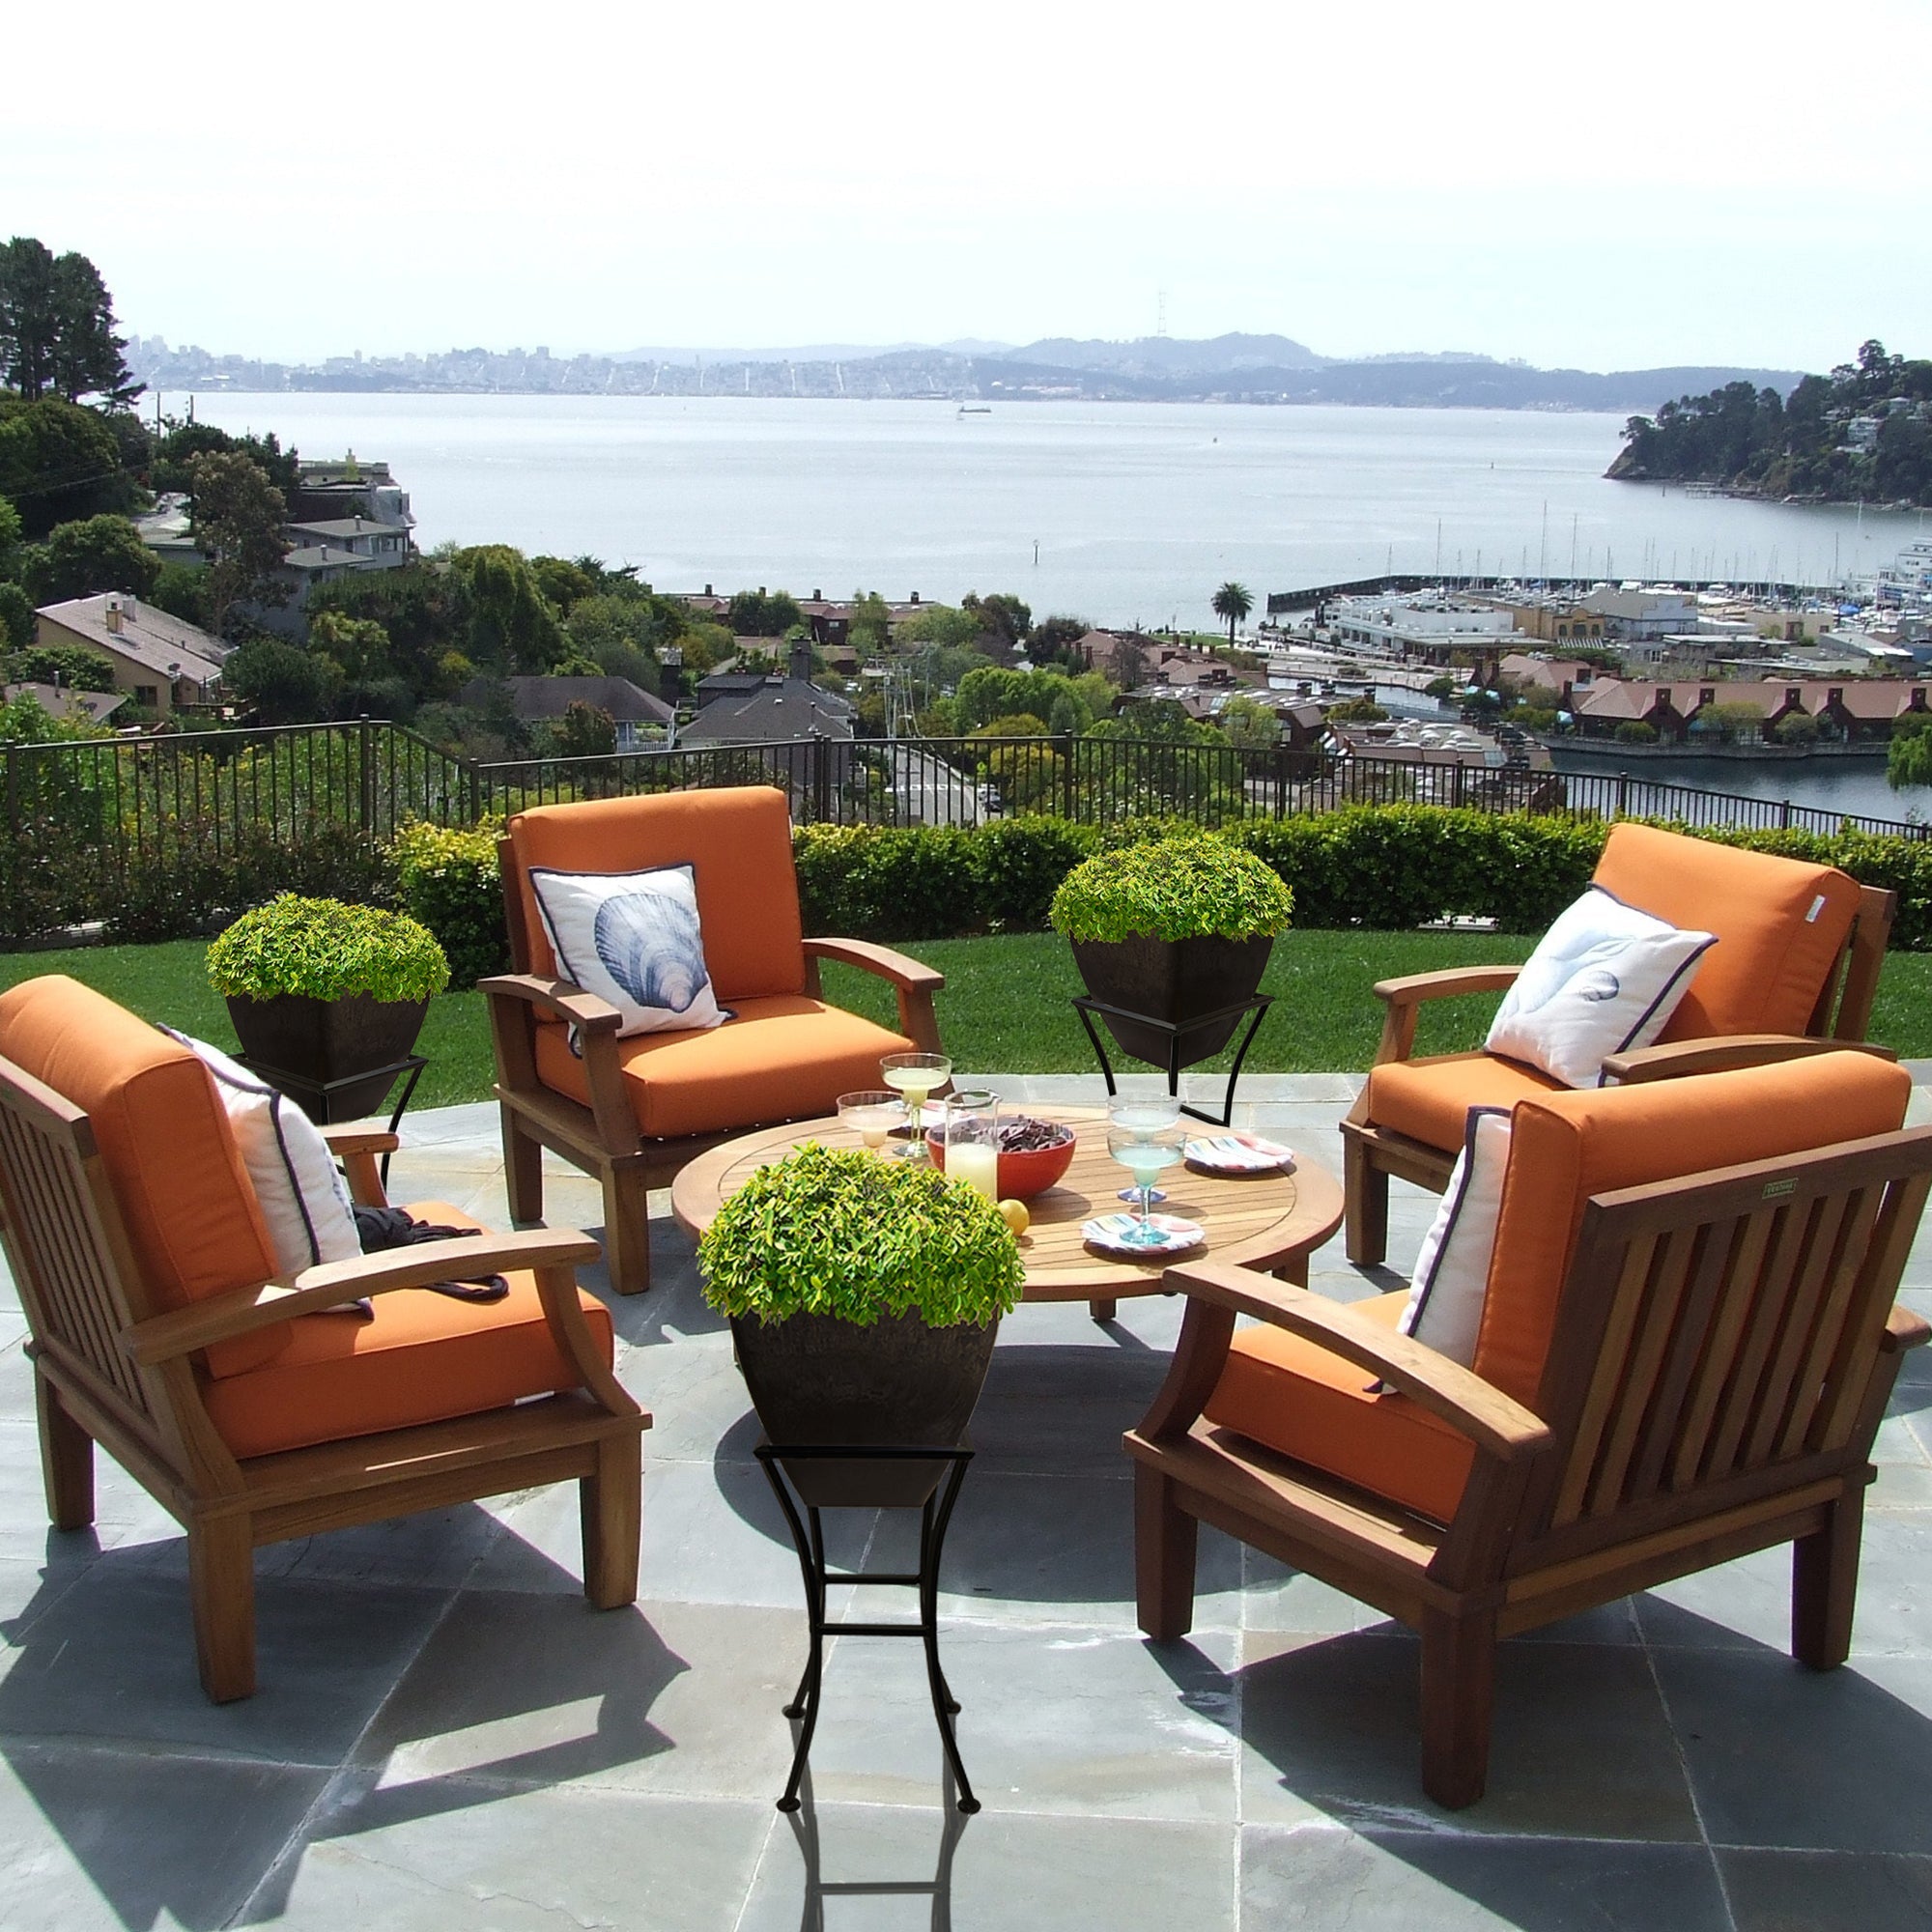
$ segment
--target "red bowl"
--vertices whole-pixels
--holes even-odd
[[[1070,1167],[1077,1140],[1071,1128],[1061,1127],[1062,1140],[1043,1148],[1021,1151],[1002,1151],[999,1157],[996,1185],[999,1199],[1028,1201],[1055,1186]],[[945,1148],[939,1128],[927,1129],[928,1150],[935,1166],[945,1169]]]

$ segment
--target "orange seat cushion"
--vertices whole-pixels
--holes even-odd
[[[506,829],[517,864],[530,972],[548,977],[556,971],[528,879],[531,867],[578,872],[622,873],[673,865],[692,865],[706,964],[718,998],[724,1006],[762,996],[802,994],[805,984],[803,934],[787,800],[777,788],[760,786],[697,790],[533,808],[512,816]]]
[[[1387,1063],[1373,1067],[1368,1082],[1368,1118],[1376,1126],[1389,1129],[1447,1152],[1459,1151],[1463,1145],[1467,1113],[1471,1107],[1512,1108],[1518,1100],[1539,1094],[1565,1091],[1561,1083],[1539,1070],[1498,1056],[1479,1052]]]
[[[1372,1374],[1317,1345],[1269,1324],[1237,1329],[1219,1381],[1203,1411],[1208,1420],[1439,1521],[1452,1517],[1466,1481],[1474,1453],[1466,1439],[1401,1393],[1371,1393]],[[1353,1304],[1354,1311],[1394,1331],[1408,1297],[1405,1290]]]
[[[1662,1034],[1663,1041],[1749,1033],[1804,1034],[1837,964],[1859,908],[1859,887],[1847,874],[1833,867],[1740,849],[1642,825],[1619,822],[1610,831],[1593,879],[1621,900],[1672,923],[1718,934]]]
[[[189,1050],[103,995],[64,975],[26,980],[0,996],[0,1054],[87,1114],[141,1277],[157,1308],[165,1310],[263,1283],[276,1272],[270,1236],[227,1118],[206,1067]],[[280,1326],[215,1345],[207,1351],[208,1365],[219,1375],[256,1366],[287,1345],[288,1328]]]
[[[913,1041],[848,1011],[804,995],[741,999],[734,1004],[734,1017],[714,1030],[639,1035],[616,1041],[626,1088],[641,1133],[651,1138],[668,1138],[829,1115],[842,1093],[878,1087],[882,1056],[913,1049]],[[536,1059],[539,1077],[554,1090],[589,1105],[589,1086],[583,1063],[570,1051],[566,1027],[547,1023],[537,1028]]]
[[[1897,1130],[1902,1123],[1912,1083],[1904,1069],[1862,1053],[1835,1052],[1775,1065],[1600,1090],[1564,1091],[1520,1100],[1513,1112],[1511,1147],[1473,1370],[1477,1375],[1534,1410],[1538,1408],[1542,1375],[1557,1315],[1558,1300],[1588,1200],[1594,1195]]]
[[[373,1297],[374,1320],[334,1313],[304,1316],[288,1324],[292,1339],[272,1363],[206,1383],[203,1391],[208,1412],[232,1453],[242,1459],[485,1411],[578,1386],[581,1378],[551,1334],[531,1273],[509,1274],[510,1294],[497,1303],[470,1303],[428,1291],[401,1291]],[[612,1322],[603,1303],[580,1290],[580,1302],[607,1365],[613,1359]],[[419,1220],[468,1228],[475,1221],[443,1203],[421,1203],[408,1208]]]

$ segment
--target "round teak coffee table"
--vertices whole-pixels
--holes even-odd
[[[1112,1320],[1119,1297],[1158,1293],[1169,1261],[1206,1258],[1254,1267],[1305,1286],[1308,1256],[1333,1235],[1344,1217],[1342,1186],[1320,1164],[1300,1153],[1287,1173],[1230,1178],[1176,1166],[1161,1177],[1167,1199],[1158,1211],[1198,1222],[1207,1233],[1203,1243],[1183,1256],[1136,1261],[1089,1249],[1080,1235],[1083,1222],[1123,1208],[1117,1197],[1130,1177],[1108,1153],[1106,1114],[1098,1110],[1028,1106],[1028,1116],[1069,1125],[1078,1136],[1073,1161],[1060,1184],[1027,1203],[1033,1223],[1020,1241],[1026,1301],[1089,1301],[1095,1321]],[[721,1145],[686,1164],[672,1183],[672,1210],[693,1235],[701,1235],[726,1199],[754,1172],[810,1140],[831,1148],[858,1148],[861,1138],[832,1118],[760,1129]]]

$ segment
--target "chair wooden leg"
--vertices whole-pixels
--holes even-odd
[[[1350,1263],[1363,1266],[1378,1265],[1385,1260],[1387,1248],[1389,1176],[1372,1164],[1367,1150],[1355,1139],[1345,1137],[1345,1252]]]
[[[542,1145],[522,1132],[509,1106],[500,1107],[507,1198],[511,1222],[520,1227],[540,1222],[543,1214]]]
[[[1093,1321],[1106,1324],[1116,1320],[1118,1309],[1118,1300],[1109,1298],[1096,1298],[1090,1301],[1090,1311]]]
[[[1455,1617],[1442,1612],[1425,1611],[1421,1625],[1421,1691],[1422,1782],[1427,1795],[1446,1809],[1463,1808],[1481,1798],[1485,1790],[1493,1703],[1496,1635],[1493,1613]]]
[[[1830,1506],[1826,1527],[1793,1543],[1792,1650],[1795,1659],[1813,1670],[1830,1670],[1844,1662],[1850,1650],[1862,1526],[1863,1494],[1855,1492]]]
[[[58,1390],[44,1374],[36,1374],[35,1381],[43,1478],[49,1521],[57,1529],[69,1531],[86,1528],[95,1520],[94,1441],[62,1403]]]
[[[253,1548],[247,1517],[229,1515],[193,1520],[188,1527],[189,1580],[200,1679],[205,1691],[212,1702],[222,1703],[252,1695],[256,1688]]]
[[[1198,1520],[1178,1504],[1176,1483],[1146,1463],[1135,1464],[1135,1518],[1137,1610],[1140,1629],[1155,1641],[1171,1641],[1185,1635],[1191,1628],[1195,1590]]]
[[[620,1293],[628,1295],[645,1292],[651,1285],[648,1216],[647,1175],[641,1167],[606,1169],[602,1178],[605,1213],[604,1244],[606,1260],[612,1286]]]
[[[597,1473],[580,1480],[580,1501],[582,1530],[583,1582],[585,1596],[599,1609],[611,1609],[636,1602],[638,1582],[640,1523],[640,1451],[635,1435],[608,1438],[599,1446]]]

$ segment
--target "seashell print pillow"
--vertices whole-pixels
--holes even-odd
[[[529,877],[545,930],[563,979],[609,1001],[623,1014],[619,1037],[648,1032],[716,1028],[727,1015],[717,1003],[704,957],[692,866],[684,865],[622,874],[576,873],[532,867]]]

